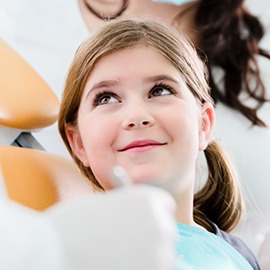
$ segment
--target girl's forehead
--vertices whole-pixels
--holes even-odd
[[[168,73],[172,73],[172,76],[179,76],[182,72],[166,57],[158,50],[151,46],[138,45],[133,47],[122,48],[116,51],[106,54],[96,61],[89,73],[87,81],[94,78],[103,79],[107,79],[111,77],[118,76],[120,74],[134,77],[138,74],[142,76],[149,76],[149,77]]]
[[[105,52],[96,60],[91,69],[89,73],[93,73],[98,67],[104,64],[113,66],[114,64],[116,69],[118,62],[130,61],[130,63],[142,62],[150,64],[149,59],[156,61],[160,61],[166,66],[170,65],[176,69],[179,69],[176,66],[174,61],[163,52],[157,48],[153,46],[147,45],[141,45],[139,44],[134,46],[129,46],[112,51],[107,53]]]

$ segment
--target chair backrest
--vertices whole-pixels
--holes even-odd
[[[35,70],[12,48],[0,38],[0,131],[2,135],[0,138],[0,144],[10,144],[14,139],[18,135],[23,131],[28,131],[40,129],[51,125],[57,121],[60,102],[54,92]]]
[[[8,195],[10,198],[24,205],[37,210],[43,210],[57,202],[84,195],[93,193],[92,185],[89,180],[82,176],[73,161],[58,155],[39,150],[23,148],[12,146],[0,146],[0,163],[3,177],[6,187]]]

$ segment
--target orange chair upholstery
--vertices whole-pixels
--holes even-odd
[[[43,210],[52,205],[60,201],[66,200],[71,198],[93,193],[92,186],[89,180],[82,176],[73,161],[58,155],[35,149],[22,148],[13,146],[0,146],[0,164],[4,181],[8,195],[12,199],[24,205],[37,210]]]
[[[60,103],[56,95],[48,85],[28,63],[13,49],[5,42],[0,38],[0,121],[0,132],[2,135],[2,143],[0,137],[0,144],[10,144],[9,137],[10,135],[12,141],[19,134],[24,131],[29,132],[49,126],[56,122],[58,114]]]

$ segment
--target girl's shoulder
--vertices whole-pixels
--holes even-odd
[[[226,232],[219,229],[217,225],[211,222],[211,224],[215,230],[215,234],[223,239],[228,243],[234,247],[250,264],[254,270],[260,270],[260,267],[257,260],[255,256],[245,243],[239,238],[238,237]]]

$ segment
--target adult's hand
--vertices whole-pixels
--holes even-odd
[[[55,228],[57,228],[60,239],[63,244],[66,260],[65,270],[84,270],[88,269],[103,270],[111,269],[124,270],[166,270],[173,269],[175,261],[176,225],[174,217],[175,204],[171,196],[164,191],[151,186],[134,186],[121,188],[102,194],[95,194],[91,197],[85,197],[56,205],[45,212],[53,222]]]

